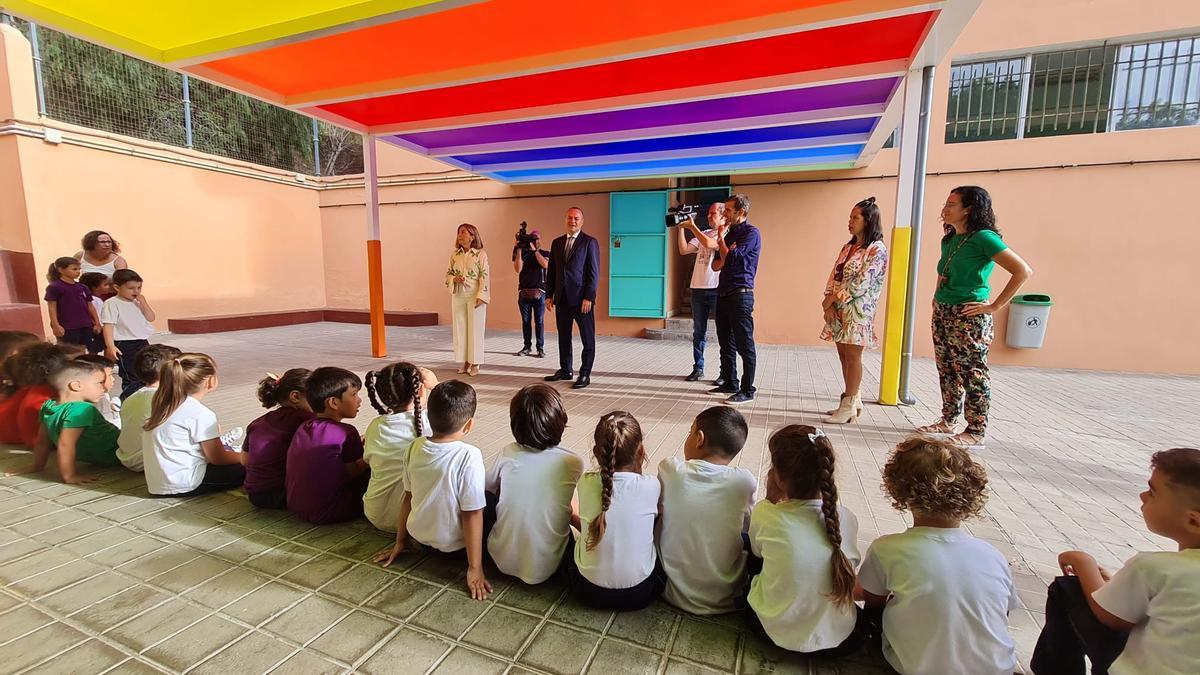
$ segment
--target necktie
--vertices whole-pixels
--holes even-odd
[[[568,236],[565,252],[565,257],[568,258],[570,257],[572,251],[575,238],[574,236]]]

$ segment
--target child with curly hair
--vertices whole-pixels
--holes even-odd
[[[1007,614],[1019,604],[1008,562],[996,548],[959,528],[962,521],[980,515],[986,502],[987,476],[984,468],[973,460],[968,451],[944,439],[917,437],[900,442],[883,469],[883,487],[897,510],[912,512],[914,526],[900,533],[878,537],[870,547],[859,571],[859,581],[867,608],[882,609],[882,645],[885,658],[900,674],[970,673],[974,675],[1012,673],[1018,668],[1014,641],[1008,630]]]
[[[1058,557],[1064,575],[1052,582],[1047,595],[1046,621],[1032,657],[1031,668],[1038,675],[1083,675],[1085,654],[1095,673],[1200,673],[1200,585],[1200,448],[1175,448],[1153,454],[1148,489],[1141,493],[1141,511],[1148,530],[1176,542],[1178,551],[1139,552],[1112,576],[1090,555],[1081,551],[1066,551]]]

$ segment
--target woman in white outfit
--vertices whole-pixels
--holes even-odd
[[[119,244],[106,231],[90,231],[82,238],[82,250],[76,253],[74,257],[80,260],[82,272],[99,272],[111,277],[116,270],[128,268],[127,262],[120,254]]]
[[[454,358],[463,364],[457,372],[472,376],[477,375],[484,355],[484,337],[487,305],[490,301],[490,274],[488,260],[478,228],[464,222],[457,230],[455,250],[450,259],[445,282],[452,295],[452,326]]]

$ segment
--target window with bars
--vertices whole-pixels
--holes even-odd
[[[1101,132],[1154,127],[1194,125],[1200,123],[1200,36],[1134,44],[1096,46],[954,65],[952,69],[948,101],[945,142],[950,143]]]

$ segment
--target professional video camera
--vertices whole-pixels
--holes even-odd
[[[516,234],[517,247],[523,249],[527,249],[530,245],[535,243],[538,239],[538,235],[531,235],[527,233],[527,222],[522,221]]]
[[[688,220],[693,218],[698,211],[698,207],[694,205],[678,205],[668,209],[665,219],[666,226],[670,227],[678,225]]]

